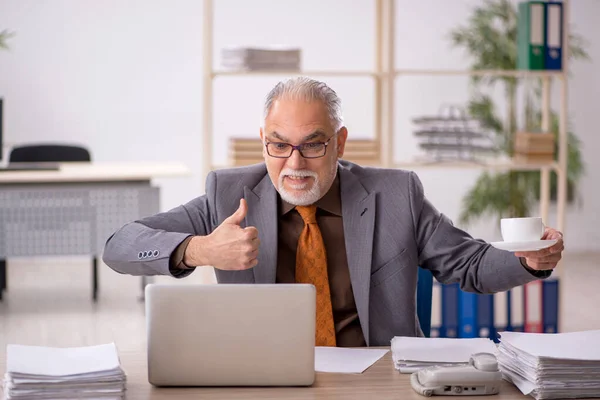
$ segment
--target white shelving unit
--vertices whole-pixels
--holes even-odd
[[[374,71],[362,70],[308,70],[297,72],[281,71],[247,72],[213,70],[213,0],[204,0],[205,9],[203,24],[204,43],[203,56],[204,60],[203,131],[204,158],[203,169],[204,175],[212,169],[226,167],[214,164],[212,155],[213,115],[213,81],[216,77],[239,76],[280,76],[301,75],[320,77],[371,77],[375,84],[374,113],[375,111],[374,140],[378,142],[380,150],[378,165],[384,167],[411,169],[433,168],[476,169],[495,171],[541,171],[540,217],[548,224],[550,204],[550,172],[556,173],[558,185],[557,200],[557,217],[556,228],[564,233],[567,196],[567,115],[569,34],[568,29],[570,0],[563,0],[563,56],[562,71],[492,70],[399,69],[395,67],[395,50],[394,46],[395,30],[395,0],[375,0],[375,67]],[[398,77],[417,76],[490,76],[541,77],[543,82],[542,93],[542,130],[548,131],[550,127],[550,90],[553,80],[557,80],[560,88],[558,161],[546,164],[517,163],[508,161],[479,164],[462,162],[433,163],[410,161],[395,162],[393,153],[395,137],[394,118],[395,82]],[[560,296],[559,310],[564,310],[563,303],[564,296]],[[560,268],[555,271],[555,275],[560,278]]]
[[[224,168],[232,165],[216,165],[213,158],[213,82],[216,77],[233,77],[246,76],[250,78],[254,77],[275,76],[287,77],[293,75],[302,75],[318,77],[364,77],[374,79],[374,114],[373,139],[368,139],[377,143],[376,147],[380,149],[385,148],[387,138],[381,134],[387,130],[383,125],[386,113],[383,109],[383,95],[393,96],[393,91],[385,89],[388,83],[393,80],[393,55],[389,52],[393,50],[384,46],[392,36],[393,8],[393,3],[386,0],[375,0],[375,55],[375,68],[371,70],[304,70],[299,72],[281,71],[241,71],[217,70],[213,68],[214,63],[213,40],[213,7],[215,0],[204,0],[203,31],[204,40],[203,57],[203,84],[204,88],[203,95],[204,108],[203,113],[203,144],[204,150],[203,171],[204,175],[213,169]],[[390,165],[392,161],[379,159],[376,163],[368,162],[363,165]],[[349,143],[354,139],[350,138]]]

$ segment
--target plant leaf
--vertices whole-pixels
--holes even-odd
[[[6,30],[2,30],[4,31],[0,32],[0,49],[7,49],[9,48],[6,42],[8,39],[14,36],[14,33]]]
[[[512,172],[507,173],[495,174],[494,175],[484,172],[480,176],[473,187],[466,193],[462,200],[462,210],[459,217],[459,222],[464,225],[468,225],[478,218],[485,216],[493,216],[499,219],[505,217],[516,217],[527,216],[529,213],[533,193],[531,187],[523,176]]]

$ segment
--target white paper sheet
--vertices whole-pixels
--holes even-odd
[[[451,338],[437,338],[407,337],[397,336],[392,339],[391,344],[394,362],[397,363],[401,361],[411,361],[437,363],[464,363],[469,361],[471,355],[480,352],[485,352],[496,354],[497,350],[496,345],[490,339],[482,338],[459,339]]]
[[[390,350],[384,349],[362,349],[333,347],[315,347],[315,369],[319,372],[342,373],[362,373],[387,353]]]
[[[503,378],[507,381],[512,383],[525,395],[530,395],[536,387],[535,384],[512,372],[507,370],[502,371]]]
[[[526,333],[514,332],[500,332],[501,341],[509,343],[515,347],[536,357],[544,357],[561,359],[566,360],[577,360],[600,361],[600,346],[598,346],[600,339],[600,330],[585,331],[551,334]]]
[[[85,374],[115,370],[120,368],[118,353],[114,343],[93,346],[72,348],[57,348],[8,344],[7,349],[7,372],[33,375],[56,376],[63,376]]]

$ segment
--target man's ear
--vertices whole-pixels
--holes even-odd
[[[259,136],[261,141],[262,153],[263,157],[266,157],[266,148],[264,142],[264,134],[262,126],[259,131]]]
[[[348,132],[346,127],[343,127],[338,131],[336,144],[338,153],[337,155],[339,159],[343,156],[345,148]]]

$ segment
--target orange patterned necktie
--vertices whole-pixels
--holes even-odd
[[[296,206],[296,209],[299,213],[304,221],[305,225],[298,241],[296,260],[296,266],[295,279],[297,283],[306,283],[313,284],[316,288],[316,346],[336,346],[336,340],[328,276],[327,267],[326,251],[322,236],[316,220],[316,206],[312,205],[310,206]]]

